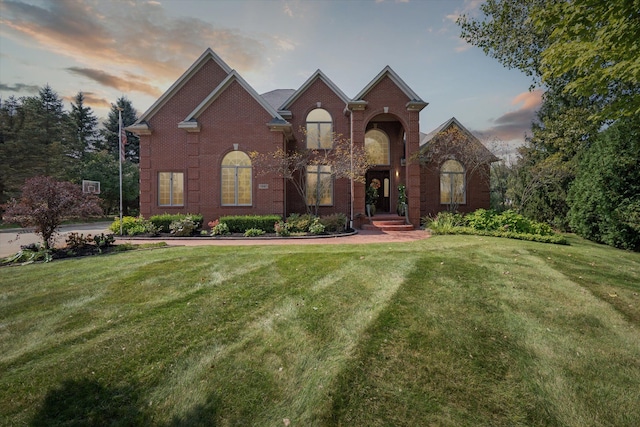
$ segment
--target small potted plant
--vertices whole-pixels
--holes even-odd
[[[378,191],[381,185],[380,181],[377,179],[373,179],[370,184],[367,188],[366,193],[366,203],[367,213],[369,217],[374,216],[376,207],[375,206],[379,196]]]
[[[406,216],[407,204],[406,187],[403,183],[398,186],[398,195],[397,210],[397,214],[400,216]]]

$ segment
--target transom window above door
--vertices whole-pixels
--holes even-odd
[[[365,133],[365,150],[369,163],[373,165],[390,165],[390,140],[386,133],[378,129],[371,129]]]
[[[306,143],[308,149],[331,149],[333,145],[332,130],[332,118],[328,111],[321,108],[316,108],[307,115],[306,122]]]

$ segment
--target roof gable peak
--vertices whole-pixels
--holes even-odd
[[[386,77],[389,77],[396,86],[408,97],[410,102],[424,103],[426,106],[426,103],[409,87],[389,65],[386,65],[374,79],[370,81],[354,99],[355,100],[361,100],[376,86]]]
[[[279,113],[244,80],[236,70],[231,70],[227,77],[186,117],[182,123],[194,122],[233,82],[237,82],[246,91],[270,114],[272,118],[278,121],[286,122]]]
[[[293,103],[318,79],[325,83],[339,98],[347,104],[349,102],[349,98],[344,94],[340,88],[336,85],[319,69],[318,69],[304,82],[302,86],[293,93],[285,102],[279,109],[287,111]]]
[[[176,92],[180,89],[210,60],[212,60],[227,74],[232,72],[232,70],[211,48],[207,48],[200,56],[173,84],[154,103],[150,108],[141,115],[136,124],[148,121],[166,102],[174,96]]]

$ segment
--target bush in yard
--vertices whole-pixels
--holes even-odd
[[[250,228],[245,231],[244,234],[245,237],[255,237],[260,236],[265,234],[265,231],[260,229],[254,228]]]
[[[215,236],[218,235],[225,235],[230,234],[229,228],[227,224],[223,222],[220,222],[220,220],[216,220],[208,223],[208,224],[211,228],[211,235]]]
[[[164,233],[168,233],[172,230],[170,228],[171,224],[177,221],[181,221],[188,217],[195,223],[196,230],[202,228],[203,216],[200,214],[171,214],[166,213],[158,215],[154,215],[149,218],[149,221],[157,228],[159,232]]]
[[[346,229],[347,219],[346,215],[342,213],[336,213],[330,215],[324,216],[320,218],[320,222],[324,227],[326,232],[341,232]]]
[[[269,233],[275,233],[274,224],[282,218],[278,215],[245,215],[243,216],[224,216],[219,219],[220,223],[226,223],[231,233],[243,233],[247,230],[253,228],[263,230]]]
[[[142,216],[138,217],[124,216],[122,220],[122,234],[131,236],[143,234],[155,235],[158,234],[158,229],[149,221],[144,219]],[[120,222],[119,218],[116,218],[109,228],[113,233],[120,233]]]
[[[289,223],[290,231],[296,233],[296,232],[303,233],[308,232],[311,225],[315,217],[309,214],[300,215],[300,214],[293,213],[288,216],[287,221],[288,225]]]
[[[277,235],[281,237],[288,237],[291,235],[290,226],[288,223],[281,220],[274,224],[274,229]]]
[[[422,223],[424,227],[438,233],[446,234],[455,228],[464,226],[465,224],[462,218],[462,215],[446,211],[438,213],[435,217],[427,216],[422,218]]]
[[[85,234],[72,232],[66,237],[65,244],[67,249],[74,250],[80,249],[87,246],[94,244],[93,238],[89,235],[85,236]]]
[[[84,194],[80,186],[69,182],[57,181],[50,177],[38,176],[26,180],[22,188],[22,194],[20,200],[12,199],[7,203],[3,217],[4,221],[17,223],[24,227],[33,226],[36,233],[42,236],[45,250],[53,246],[53,238],[58,228],[62,222],[69,219],[82,218],[102,215],[102,210],[99,204],[99,199],[94,195]]]
[[[547,224],[528,219],[512,210],[507,210],[501,213],[491,210],[479,209],[464,216],[463,219],[465,225],[476,230],[501,231],[505,231],[528,234],[551,235],[555,234],[552,228]]]
[[[325,228],[323,224],[320,222],[319,218],[315,218],[311,225],[309,227],[309,232],[312,234],[317,235],[321,234],[325,232]]]
[[[103,248],[112,246],[115,242],[115,236],[112,234],[106,234],[102,233],[93,237],[93,240],[95,244],[98,248]]]
[[[180,219],[173,221],[170,225],[170,231],[173,235],[182,237],[186,236],[190,236],[196,231],[197,227],[196,223],[191,216],[187,215]]]
[[[436,217],[423,217],[423,224],[435,234],[467,234],[500,237],[541,242],[546,243],[567,244],[566,238],[555,233],[549,225],[531,220],[511,210],[500,213],[491,210],[479,209],[464,216],[458,213],[442,212],[438,213]]]

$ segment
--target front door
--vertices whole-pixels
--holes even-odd
[[[374,179],[377,179],[380,185],[378,192],[378,198],[376,202],[376,212],[386,213],[390,212],[390,174],[388,170],[372,170],[367,172],[366,177],[367,189]]]

